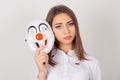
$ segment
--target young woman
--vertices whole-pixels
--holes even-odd
[[[35,76],[39,78],[37,79],[40,80],[101,80],[99,65],[97,60],[93,57],[86,54],[83,48],[82,42],[80,36],[78,23],[75,15],[71,9],[63,5],[58,5],[54,7],[49,11],[46,19],[50,25],[52,29],[55,36],[55,41],[54,46],[50,53],[47,54],[41,51],[41,50],[45,48],[45,46],[43,46],[37,49],[35,53],[35,60],[38,70],[38,77],[37,75]]]

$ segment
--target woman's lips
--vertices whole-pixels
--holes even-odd
[[[62,39],[68,40],[72,38],[72,36],[67,36]]]

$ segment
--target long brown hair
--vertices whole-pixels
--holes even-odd
[[[46,18],[46,22],[47,20],[51,27],[52,25],[52,23],[55,16],[61,13],[65,13],[69,15],[69,18],[70,16],[73,21],[75,26],[76,31],[75,38],[73,41],[73,44],[75,52],[79,60],[86,60],[84,53],[85,55],[85,53],[82,43],[80,36],[78,23],[75,15],[71,9],[64,5],[59,5],[55,6],[52,8],[51,9],[48,13]],[[49,55],[49,64],[51,65],[55,65],[55,61],[53,61],[52,56],[53,56],[52,52],[54,50],[50,50],[52,51],[47,55]],[[53,49],[56,49],[60,46],[58,44],[60,43],[55,39],[54,47],[56,47]]]

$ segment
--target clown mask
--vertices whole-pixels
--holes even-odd
[[[49,53],[53,46],[54,42],[54,36],[51,28],[47,21],[39,20],[35,20],[33,21],[27,26],[26,33],[26,37],[25,41],[26,41],[33,51],[34,51],[38,48],[45,45],[47,46],[43,49],[44,52]]]

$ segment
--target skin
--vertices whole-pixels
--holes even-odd
[[[69,50],[73,49],[72,44],[72,42],[75,37],[75,27],[74,23],[70,17],[65,13],[61,13],[57,15],[56,15],[53,20],[52,25],[52,29],[54,34],[56,38],[59,42],[59,49],[63,50],[66,54]],[[48,55],[44,52],[41,51],[47,46],[43,46],[39,48],[38,48],[35,53],[35,59],[34,57],[37,66],[38,68],[39,73],[38,74],[38,80],[46,80],[46,77],[48,65]]]
[[[56,15],[53,20],[52,27],[54,34],[56,38],[59,42],[59,46],[60,44],[59,48],[65,52],[66,52],[71,49],[72,49],[72,42],[75,37],[75,28],[74,24],[72,20],[67,14],[63,13]]]
[[[42,46],[36,50],[34,59],[38,69],[38,80],[46,80],[46,77],[48,65],[48,59],[49,59],[47,54],[44,52],[41,51],[47,46]]]

